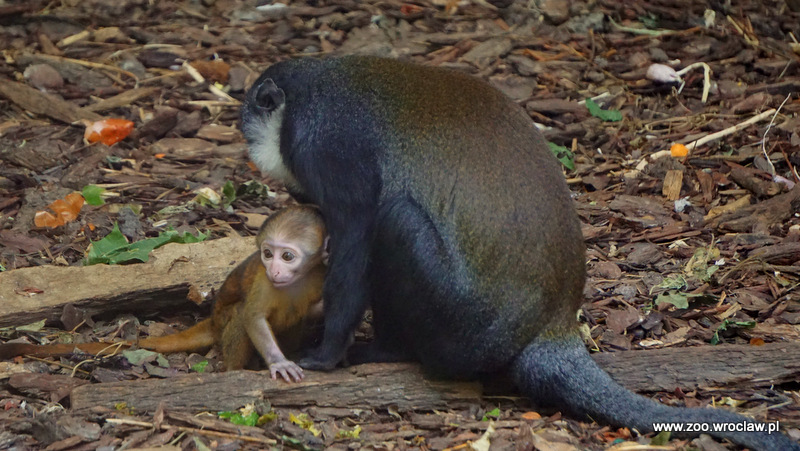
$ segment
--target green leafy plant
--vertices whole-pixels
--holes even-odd
[[[565,146],[561,146],[551,142],[547,142],[548,145],[551,151],[556,157],[560,163],[570,170],[575,170],[574,161],[574,155],[572,151]]]
[[[496,420],[498,420],[500,416],[500,408],[496,408],[492,410],[485,413],[481,421],[489,421],[491,417],[492,418]]]
[[[155,361],[157,365],[163,368],[168,368],[169,364],[168,360],[162,354],[145,349],[140,349],[132,350],[128,349],[123,351],[122,354],[132,365],[141,365],[145,363]]]
[[[259,420],[259,416],[257,412],[252,411],[247,414],[243,415],[242,413],[233,411],[224,411],[222,412],[218,412],[218,417],[220,418],[229,420],[232,423],[238,425],[252,426],[256,426]]]
[[[598,104],[591,99],[587,98],[585,102],[587,108],[591,115],[600,119],[607,122],[616,122],[622,120],[622,113],[618,110],[605,110],[601,108]]]
[[[678,274],[674,274],[664,278],[659,284],[655,285],[651,288],[650,293],[651,295],[656,289],[671,290],[678,290],[686,288],[688,285],[686,280],[683,275]]]
[[[263,199],[276,197],[277,193],[270,190],[268,186],[256,180],[251,180],[241,184],[236,191],[236,195],[239,197],[255,197]]]
[[[719,336],[719,333],[728,329],[743,328],[751,329],[755,327],[756,323],[755,321],[738,321],[726,319],[717,327],[712,338],[710,342],[713,345],[719,344],[721,340]]]
[[[95,185],[87,185],[82,189],[82,194],[87,204],[95,206],[105,205],[105,201],[103,195],[106,191],[106,189]]]
[[[720,251],[713,243],[706,247],[699,247],[684,267],[684,273],[704,282],[709,282],[714,274],[722,267],[715,262],[720,260]]]
[[[296,425],[311,432],[315,436],[319,436],[321,433],[321,431],[315,427],[313,422],[310,418],[307,413],[303,413],[296,415],[290,413],[290,421]]]
[[[103,238],[90,244],[84,264],[91,265],[100,263],[111,264],[127,263],[136,261],[147,262],[149,258],[149,253],[154,249],[169,243],[194,243],[206,240],[208,235],[200,232],[195,236],[188,232],[180,233],[174,230],[168,230],[163,232],[157,237],[141,240],[130,244],[127,239],[120,231],[116,222],[111,232]]]
[[[228,210],[233,202],[236,198],[236,189],[232,181],[227,181],[222,188],[222,205],[224,209]]]
[[[347,430],[341,429],[337,431],[336,436],[337,439],[341,439],[345,438],[352,439],[358,439],[362,429],[360,425],[356,425],[353,429],[349,431]]]
[[[202,361],[197,363],[191,366],[190,369],[195,372],[200,373],[204,373],[206,368],[207,367],[209,363],[206,359]]]
[[[664,446],[668,445],[671,434],[671,432],[667,431],[663,431],[659,433],[650,441],[650,445],[655,446]]]
[[[658,305],[665,302],[671,304],[677,308],[682,309],[689,308],[690,301],[695,303],[699,302],[704,303],[714,303],[718,301],[717,297],[708,294],[698,293],[685,293],[674,290],[670,290],[659,294],[655,300],[655,304]]]

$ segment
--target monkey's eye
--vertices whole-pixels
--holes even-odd
[[[291,252],[287,251],[288,252],[284,252],[281,257],[284,261],[289,262],[293,261],[295,259],[295,255]]]
[[[273,254],[271,250],[267,249],[265,249],[263,253],[264,257],[268,259],[269,259],[273,258]]]

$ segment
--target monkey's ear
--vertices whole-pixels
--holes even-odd
[[[265,110],[269,113],[279,108],[285,101],[285,96],[284,91],[277,87],[272,79],[265,79],[256,89],[255,95],[256,105],[260,110]]]
[[[329,262],[329,255],[330,257],[329,250],[329,236],[325,236],[322,248],[322,263],[326,266],[328,266]]]

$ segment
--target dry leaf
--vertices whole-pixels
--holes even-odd
[[[523,413],[521,417],[526,420],[537,420],[542,418],[541,415],[536,412],[532,411],[527,412]]]
[[[84,203],[84,198],[79,192],[73,192],[63,199],[59,199],[55,201],[47,207],[56,214],[44,210],[35,212],[34,223],[36,227],[45,228],[54,228],[73,221],[77,218]]]
[[[134,127],[134,123],[124,119],[111,118],[93,122],[85,121],[86,129],[83,137],[90,143],[94,143],[99,141],[109,146],[121,141],[131,133]]]

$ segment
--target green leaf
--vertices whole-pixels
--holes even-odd
[[[240,197],[250,196],[260,198],[273,198],[277,196],[276,192],[270,190],[268,186],[256,180],[251,180],[242,184],[241,184],[237,190],[236,194]]]
[[[195,364],[190,367],[191,370],[198,373],[204,373],[207,366],[208,366],[209,362],[205,360]]]
[[[133,365],[140,365],[146,362],[156,360],[159,354],[155,352],[149,350],[143,349],[138,349],[136,350],[123,350],[122,355]]]
[[[232,181],[228,180],[222,187],[223,203],[223,207],[226,208],[232,204],[236,198],[236,190]]]
[[[352,439],[358,439],[360,433],[362,429],[360,425],[356,425],[353,430],[349,431],[342,429],[338,430],[336,436],[337,439],[347,438]]]
[[[232,423],[237,425],[256,426],[258,421],[259,417],[258,413],[254,411],[246,415],[243,415],[238,412],[226,411],[224,412],[219,412],[218,415],[220,418],[229,420]]]
[[[495,419],[499,419],[500,415],[500,409],[498,408],[493,409],[493,410],[486,412],[482,419],[482,421],[489,421],[490,417]]]
[[[670,290],[658,295],[655,301],[656,305],[666,302],[673,305],[677,308],[684,309],[689,307],[689,300],[695,304],[712,304],[718,301],[718,297],[704,293],[682,293],[674,290]]]
[[[188,232],[185,232],[181,235],[177,235],[172,238],[171,242],[179,243],[183,244],[196,243],[204,241],[209,237],[209,234],[204,233],[200,232],[195,236]]]
[[[168,359],[162,354],[158,353],[156,357],[156,364],[161,367],[164,368],[168,368],[170,367]]]
[[[568,170],[575,170],[574,161],[574,155],[572,151],[565,146],[561,146],[551,142],[547,142],[548,145],[551,151],[556,157],[561,164],[565,166]]]
[[[100,240],[91,243],[88,249],[86,264],[88,265],[100,263],[108,263],[111,255],[128,244],[128,240],[120,231],[116,222],[111,232]]]
[[[662,303],[668,303],[674,306],[679,309],[685,309],[689,307],[688,297],[686,293],[682,293],[671,290],[666,292],[659,294],[655,302],[658,305]]]
[[[675,274],[665,278],[658,284],[653,286],[650,291],[650,295],[654,291],[658,289],[670,290],[671,289],[676,290],[686,288],[688,285],[685,278],[679,274]]]
[[[672,432],[666,431],[662,431],[655,436],[650,442],[650,445],[655,446],[666,446],[668,443]]]
[[[102,194],[106,191],[105,188],[100,187],[96,185],[87,185],[82,189],[82,194],[87,204],[97,206],[105,204]]]
[[[178,243],[194,243],[202,241],[208,238],[208,234],[198,232],[197,236],[187,232],[181,234],[174,230],[163,231],[159,236],[142,240],[129,244],[124,235],[120,232],[117,224],[115,223],[113,230],[104,238],[91,244],[88,251],[85,265],[91,265],[100,263],[111,264],[129,263],[134,261],[147,262],[151,251],[165,244],[173,242]]]
[[[45,325],[45,319],[32,323],[16,327],[15,329],[18,331],[33,332],[41,331]]]
[[[310,418],[308,414],[304,413],[299,414],[295,416],[291,412],[289,417],[291,422],[309,431],[315,436],[319,436],[322,432],[315,427],[313,422]]]
[[[622,120],[622,113],[618,110],[605,110],[601,108],[598,104],[591,99],[586,98],[586,106],[591,115],[600,119],[604,121],[610,122],[614,122]]]
[[[710,339],[710,344],[714,345],[718,344],[722,341],[719,336],[719,333],[728,329],[729,327],[733,329],[740,328],[750,329],[755,327],[756,323],[755,321],[738,321],[726,319],[717,327],[711,340]]]

